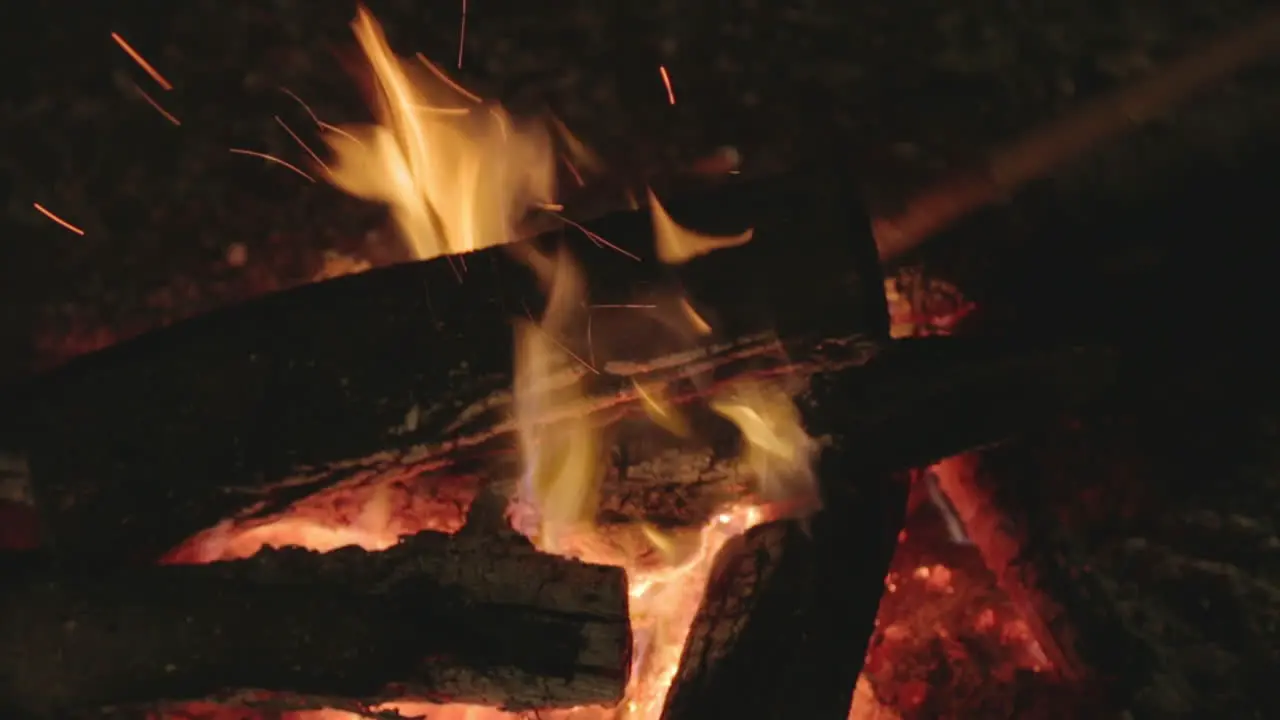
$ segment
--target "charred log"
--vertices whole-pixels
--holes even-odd
[[[197,319],[73,362],[34,388],[30,448],[33,480],[51,540],[64,552],[89,555],[108,547],[114,557],[155,558],[191,534],[260,503],[263,491],[304,469],[329,467],[378,453],[446,443],[508,447],[512,346],[510,319],[538,311],[541,301],[532,274],[513,256],[525,243],[454,257],[396,266],[301,288]],[[589,302],[607,306],[659,303],[678,287],[718,333],[700,346],[704,368],[774,351],[777,343],[762,341],[775,331],[802,357],[820,337],[887,336],[887,316],[868,218],[850,199],[851,183],[815,174],[733,186],[667,207],[679,222],[708,232],[755,231],[751,242],[703,256],[673,270],[656,262],[648,213],[631,213],[604,219],[592,229],[621,253],[572,230],[530,241],[529,246],[563,243],[587,268]],[[681,368],[654,364],[653,360],[690,347],[684,338],[676,344],[652,311],[603,307],[587,338],[561,338],[584,351],[600,373],[595,392],[605,405],[635,377],[679,375]],[[315,490],[294,485],[295,497]]]
[[[861,493],[838,504],[832,503],[807,521],[782,521],[756,527],[721,550],[704,600],[696,618],[662,716],[666,720],[722,716],[766,720],[789,717],[839,720],[847,716],[883,589],[884,575],[894,548],[907,488],[906,478],[898,474],[864,479],[884,486],[875,493]]]
[[[104,572],[60,567],[59,572],[27,566],[8,576],[0,600],[0,704],[6,717],[97,717],[105,708],[214,697],[227,701],[287,696],[290,707],[364,708],[383,700],[410,698],[520,708],[543,708],[616,703],[622,696],[629,670],[630,633],[625,577],[622,570],[538,553],[522,536],[464,532],[451,536],[423,532],[382,553],[349,548],[323,554],[297,549],[265,550],[246,560],[189,566],[173,565]]]
[[[935,339],[895,343],[870,354],[845,347],[826,348],[821,356],[784,367],[803,389],[796,399],[810,416],[838,409],[844,428],[809,427],[810,433],[829,442],[834,451],[854,453],[863,474],[876,474],[927,464],[961,450],[1011,437],[1070,408],[1081,408],[1107,386],[1114,355],[1102,348],[1020,346],[972,339]],[[700,528],[728,504],[751,497],[758,483],[739,458],[740,433],[733,425],[690,400],[683,407],[697,436],[681,440],[653,424],[635,399],[622,397],[602,421],[608,424],[611,453],[602,482],[598,522],[607,527],[643,522],[667,529]],[[459,527],[478,483],[457,470],[483,462],[491,489],[509,497],[521,472],[512,454],[474,453],[447,446],[439,449],[379,455],[285,483],[281,490],[327,488],[288,506],[286,493],[273,512],[265,511],[243,519],[242,526],[273,523],[282,513],[330,525],[334,517],[356,517],[365,502],[388,503],[405,510],[396,513],[407,524],[392,528],[395,533],[417,532],[415,519],[431,518],[431,529],[451,530]],[[201,533],[178,552],[203,547],[209,560],[207,533]]]
[[[817,464],[824,508],[804,521],[780,521],[755,528],[726,546],[717,558],[707,590],[686,642],[679,672],[668,695],[662,720],[679,720],[718,716],[764,720],[791,717],[837,720],[847,718],[884,588],[884,580],[904,519],[909,483],[906,473],[877,472],[860,457],[862,446],[843,435],[854,406],[851,373],[816,384],[830,402],[807,413],[813,429],[830,431],[832,442]]]

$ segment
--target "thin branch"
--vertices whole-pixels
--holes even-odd
[[[1280,53],[1280,11],[1273,10],[1244,28],[1230,32],[1200,50],[1132,84],[1087,103],[1072,112],[991,153],[980,166],[943,181],[912,198],[897,216],[876,218],[872,224],[882,260],[890,260],[914,248],[977,209],[1001,200],[1029,181],[1043,177],[1102,142],[1145,124],[1202,90],[1219,83],[1248,66]]]

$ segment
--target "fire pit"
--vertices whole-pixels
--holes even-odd
[[[331,151],[315,170],[348,193],[387,205],[404,243],[400,264],[338,277],[208,315],[75,361],[32,385],[26,448],[46,549],[3,557],[8,580],[0,611],[0,709],[15,717],[427,718],[824,718],[933,715],[974,706],[935,691],[981,672],[1035,694],[984,712],[1044,715],[1048,703],[1091,705],[1097,669],[1071,626],[1075,597],[1027,534],[1028,522],[966,452],[1091,400],[1115,371],[1109,350],[946,337],[971,307],[950,287],[907,275],[884,282],[869,220],[845,174],[817,168],[751,183],[720,176],[649,193],[646,207],[581,226],[562,219],[554,195],[558,165],[578,176],[592,158],[560,125],[524,124],[458,87],[429,63],[395,59],[371,16],[362,11],[354,26],[374,79],[378,126],[323,129]],[[1088,575],[1071,581],[1087,593],[1097,585]]]

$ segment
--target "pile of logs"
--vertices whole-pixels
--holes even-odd
[[[362,708],[394,696],[532,709],[618,702],[631,664],[624,572],[543,554],[502,525],[500,500],[516,476],[511,405],[512,317],[539,312],[541,293],[507,247],[467,255],[465,273],[450,259],[404,264],[308,286],[194,320],[75,361],[29,387],[26,444],[48,552],[6,560],[0,599],[0,713],[13,718],[87,717],[181,699],[242,700],[249,689],[287,698],[288,707]],[[663,383],[691,408],[715,382],[787,374],[808,380],[798,399],[808,432],[824,442],[817,466],[824,508],[812,517],[760,525],[720,552],[663,718],[845,718],[905,508],[907,484],[902,471],[1005,436],[1092,398],[1109,379],[1113,360],[1106,350],[938,338],[892,341],[871,227],[847,178],[816,172],[717,187],[667,204],[676,221],[710,233],[755,229],[752,241],[670,268],[655,262],[648,213],[627,213],[602,219],[588,236],[569,229],[527,242],[568,247],[586,270],[590,302],[614,307],[678,291],[716,330],[692,349],[634,340],[653,318],[596,322],[592,337],[564,339],[598,348],[583,408],[616,429],[642,415],[634,386]],[[485,479],[466,526],[454,536],[423,532],[384,552],[265,550],[248,559],[201,566],[156,566],[166,552],[221,521],[269,516],[322,491],[394,473],[469,473]],[[697,442],[658,443],[617,432],[603,494],[609,522],[698,526],[742,492],[741,479],[723,468],[738,439],[733,430],[708,421]]]

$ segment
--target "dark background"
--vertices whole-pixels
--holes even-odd
[[[1275,273],[1280,222],[1280,66],[1273,62],[1237,77],[969,221],[908,259],[955,283],[983,307],[973,331],[1103,339],[1126,348],[1125,383],[1107,409],[1075,430],[1033,438],[1005,458],[1010,468],[1046,485],[1053,501],[1074,508],[1085,490],[1099,490],[1071,541],[1109,589],[1098,601],[1145,654],[1113,660],[1136,668],[1123,694],[1135,715],[1249,717],[1276,709],[1269,678],[1280,664],[1280,546],[1274,519],[1280,508],[1280,397],[1277,387]],[[14,5],[3,25],[7,50],[0,105],[6,138],[0,148],[0,377],[15,379],[52,355],[48,339],[98,327],[131,332],[243,297],[262,287],[263,273],[282,283],[306,279],[308,259],[331,247],[357,253],[384,222],[378,211],[283,170],[227,151],[232,145],[303,161],[305,157],[272,116],[304,129],[307,115],[278,87],[288,87],[331,123],[365,118],[359,85],[342,63],[352,55],[350,2],[327,0],[194,0],[187,2],[39,2]],[[463,83],[520,111],[552,110],[624,173],[638,177],[686,162],[724,144],[740,148],[746,173],[766,173],[824,155],[858,169],[873,208],[889,209],[928,179],[972,161],[992,146],[1276,6],[1263,0],[1175,1],[991,0],[644,2],[470,0]],[[451,69],[457,53],[461,0],[369,2],[401,53],[420,51]],[[112,30],[122,34],[177,87],[164,93],[110,40]],[[74,236],[33,211],[40,202],[87,231]],[[137,96],[134,81],[183,121],[175,128]],[[231,268],[224,258],[233,242],[248,247],[248,266]],[[669,107],[657,65],[671,72],[679,103]]]

